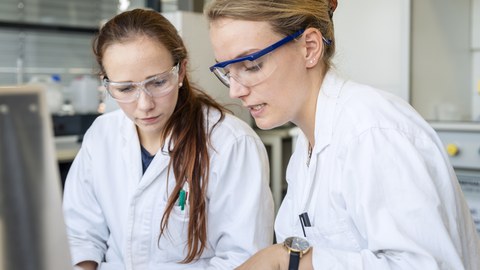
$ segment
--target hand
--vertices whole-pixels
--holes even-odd
[[[237,270],[250,270],[248,269],[256,270],[260,269],[265,270],[276,270],[287,269],[288,265],[289,257],[288,252],[283,246],[283,244],[276,244],[259,251],[255,254],[236,269]]]
[[[74,270],[96,270],[97,268],[97,263],[93,261],[83,261],[74,266]]]

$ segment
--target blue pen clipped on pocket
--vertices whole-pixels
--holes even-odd
[[[311,225],[309,217],[307,212],[305,212],[301,214],[300,213],[299,217],[303,232],[304,236],[305,238],[306,236],[305,227],[310,227]]]

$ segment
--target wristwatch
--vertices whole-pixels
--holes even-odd
[[[300,258],[310,250],[310,246],[309,242],[305,239],[300,237],[289,237],[285,239],[284,244],[285,248],[286,248],[290,255],[289,265],[288,270],[298,270]]]

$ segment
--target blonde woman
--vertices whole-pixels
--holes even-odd
[[[210,22],[210,34],[216,62],[210,69],[229,89],[231,97],[238,98],[250,111],[258,127],[268,130],[291,121],[301,132],[287,170],[288,190],[277,215],[275,225],[277,244],[260,251],[237,269],[377,269],[428,270],[441,269],[480,269],[480,244],[473,222],[453,170],[434,131],[407,103],[389,93],[344,79],[337,74],[331,63],[335,50],[335,37],[332,17],[337,6],[337,0],[212,0],[205,12]]]

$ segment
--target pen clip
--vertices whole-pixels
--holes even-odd
[[[183,191],[184,190],[186,194],[185,195],[185,202],[188,203],[189,203],[189,193],[190,195],[189,188],[189,183],[187,179],[188,178],[185,178],[185,182],[183,187]]]
[[[304,236],[305,238],[306,236],[305,227],[310,227],[311,225],[309,217],[307,212],[305,212],[301,214],[300,213],[299,217],[303,232]]]

